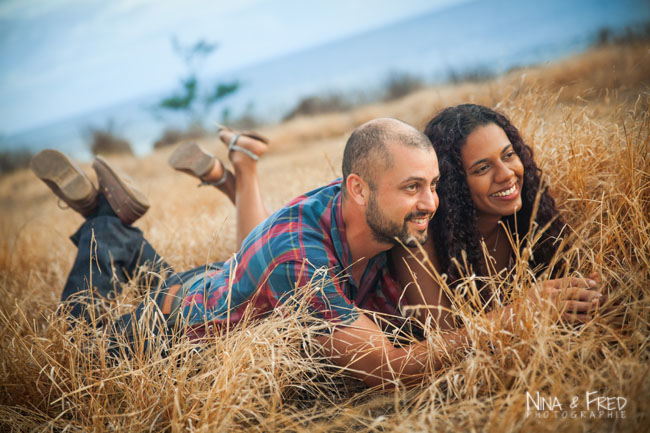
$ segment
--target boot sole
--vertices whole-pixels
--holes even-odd
[[[146,196],[137,189],[130,178],[112,167],[109,163],[99,155],[92,164],[97,174],[101,191],[116,214],[126,224],[130,224],[134,222],[146,212],[150,206],[150,204]]]
[[[47,149],[40,152],[31,159],[30,166],[35,175],[45,182],[52,190],[53,192],[71,207],[81,213],[84,214],[93,209],[96,202],[96,189],[90,180],[78,166],[64,154],[58,151],[51,149]]]
[[[170,157],[168,161],[171,167],[177,170],[191,175],[200,178],[208,174],[214,165],[216,160],[214,156],[207,153],[195,143],[187,143],[178,147]]]

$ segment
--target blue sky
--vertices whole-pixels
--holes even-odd
[[[427,11],[457,3],[463,0],[378,0],[370,1],[332,0],[317,2],[294,0],[185,0],[0,0],[0,134],[10,134],[175,86],[184,66],[172,51],[170,40],[174,34],[183,42],[190,43],[202,38],[220,43],[220,47],[205,66],[206,71],[224,71],[344,37]]]

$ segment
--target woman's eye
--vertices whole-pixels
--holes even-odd
[[[512,158],[516,153],[514,151],[510,151],[506,153],[503,158],[504,160],[508,160]]]
[[[489,168],[487,164],[485,164],[475,168],[477,169],[473,172],[476,174],[480,174],[485,172]]]

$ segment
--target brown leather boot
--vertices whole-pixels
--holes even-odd
[[[130,177],[114,168],[104,159],[98,155],[93,163],[93,167],[96,171],[100,190],[107,200],[109,204],[120,220],[125,224],[132,224],[146,212],[150,206],[148,199],[142,192],[138,190],[133,181]]]
[[[98,193],[92,182],[84,172],[69,158],[61,152],[51,149],[47,149],[38,153],[31,159],[30,166],[32,171],[62,200],[70,207],[85,217],[96,209],[98,203],[97,199]]]

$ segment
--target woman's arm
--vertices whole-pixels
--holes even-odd
[[[418,259],[423,254],[415,248],[409,250],[404,247],[395,247],[391,250],[392,264],[400,286],[404,288],[404,295],[409,305],[418,309],[415,317],[424,323],[429,314],[440,329],[451,329],[455,328],[450,312],[451,302],[432,275],[431,267],[438,267],[438,260],[430,237],[423,246],[423,250],[431,260],[424,260]],[[546,280],[540,283],[529,293],[527,298],[535,304],[537,308],[541,308],[545,305],[552,305],[559,312],[562,319],[568,322],[584,322],[592,317],[594,311],[604,303],[606,298],[598,289],[600,284],[591,277],[586,279],[570,277]],[[488,315],[495,319],[508,318],[517,312],[513,305],[492,310]]]
[[[438,262],[430,236],[422,247],[429,260],[418,260],[422,255],[420,250],[416,248],[408,248],[400,246],[393,247],[391,251],[392,268],[400,285],[404,290],[404,296],[409,306],[415,309],[415,317],[424,324],[429,316],[440,329],[451,329],[455,327],[450,315],[451,302],[434,278],[431,271],[432,266],[438,269]]]

